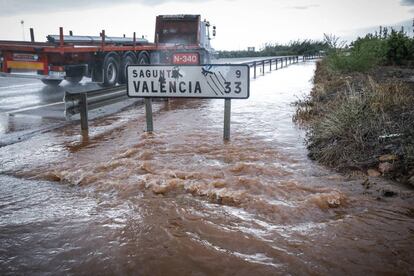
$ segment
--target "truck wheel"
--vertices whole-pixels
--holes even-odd
[[[52,87],[56,87],[63,81],[58,79],[57,80],[53,79],[41,79],[42,82],[47,85]]]
[[[104,60],[103,67],[103,75],[104,73],[103,80],[103,86],[109,87],[114,86],[118,82],[119,74],[119,64],[117,60],[114,56],[106,56]]]
[[[143,65],[148,64],[150,63],[148,55],[145,53],[141,52],[138,56],[138,64]]]
[[[126,74],[127,74],[126,70],[128,65],[136,64],[137,62],[137,61],[135,57],[136,56],[128,55],[123,58],[120,68],[119,80],[117,81],[121,84],[125,84],[127,79]]]
[[[72,77],[67,77],[64,79],[72,84],[77,84],[82,80],[83,76],[76,76]]]

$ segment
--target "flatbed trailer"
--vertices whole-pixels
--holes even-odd
[[[131,64],[196,64],[209,63],[211,53],[209,29],[210,24],[206,21],[201,22],[200,15],[162,15],[157,17],[155,32],[155,41],[151,43],[142,38],[137,39],[135,32],[132,38],[121,37],[116,39],[105,36],[105,29],[101,32],[99,37],[83,36],[73,36],[71,31],[69,36],[65,36],[62,26],[59,30],[59,35],[48,35],[48,42],[35,42],[33,29],[31,29],[31,42],[17,41],[0,41],[1,75],[6,76],[14,76],[17,71],[32,71],[37,73],[31,76],[40,79],[47,85],[59,85],[63,78],[73,83],[79,82],[84,76],[91,77],[93,82],[98,82],[105,86],[112,86],[117,83],[124,84],[126,80],[126,67]],[[215,28],[212,34],[215,35]]]

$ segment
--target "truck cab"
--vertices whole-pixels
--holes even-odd
[[[210,41],[212,38],[210,35],[210,24],[207,20],[201,21],[200,15],[160,15],[156,17],[155,37],[154,35],[155,44],[162,44],[176,47],[175,52],[165,51],[160,53],[156,53],[152,57],[155,63],[164,64],[205,64],[210,63],[214,50],[211,46]],[[212,36],[215,37],[215,25],[212,32]],[[188,50],[186,46],[193,46],[194,49]]]

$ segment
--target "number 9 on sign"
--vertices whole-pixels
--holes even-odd
[[[236,70],[236,77],[239,78],[241,77],[241,71],[240,70]]]

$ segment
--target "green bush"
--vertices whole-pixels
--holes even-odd
[[[365,72],[380,64],[384,63],[385,59],[386,51],[386,42],[383,40],[373,36],[367,36],[364,38],[359,38],[351,44],[351,49],[348,51],[337,50],[332,50],[328,56],[327,60],[329,68],[334,71],[345,72]]]
[[[379,65],[411,65],[414,60],[414,39],[408,37],[403,31],[396,31],[392,29],[390,33],[381,29],[380,35],[367,34],[364,38],[359,38],[353,42],[348,50],[340,49],[332,49],[328,55],[327,62],[330,70],[338,72],[365,72]]]
[[[258,51],[218,51],[218,58],[228,58],[251,57],[279,56],[292,55],[311,55],[319,53],[319,52],[328,50],[328,45],[324,42],[320,41],[306,40],[301,41],[297,40],[298,41],[293,41],[287,44],[275,44],[269,43],[265,44],[263,48]]]
[[[387,49],[386,54],[387,63],[390,65],[405,65],[409,61],[414,59],[414,40],[409,38],[405,33],[392,30],[390,36],[386,40]]]

